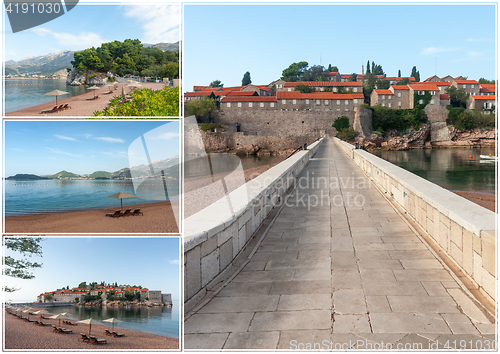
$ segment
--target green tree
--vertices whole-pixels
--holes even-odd
[[[45,294],[44,297],[45,301],[52,301],[53,297],[53,295],[51,294]]]
[[[396,82],[396,85],[408,85],[410,82],[411,81],[407,78],[403,78],[403,79]]]
[[[461,88],[459,89],[454,86],[450,86],[445,90],[448,95],[449,95],[450,99],[450,103],[452,107],[461,107],[466,108],[466,103],[469,96],[469,95],[466,91]]]
[[[345,116],[343,116],[341,117],[336,119],[332,125],[332,127],[333,127],[339,132],[346,128],[349,128],[350,124],[349,123],[349,118]]]
[[[401,77],[401,70],[398,70],[398,77]]]
[[[304,72],[307,68],[308,67],[308,63],[304,61],[297,63],[293,63],[287,68],[283,70],[282,74],[281,79],[288,82],[293,82],[300,81],[302,80],[302,76]]]
[[[250,72],[247,71],[244,75],[242,79],[242,86],[244,86],[248,85],[252,83],[250,75]]]
[[[367,64],[366,76],[367,75],[371,73],[370,66],[370,62],[368,59]]]
[[[75,303],[79,303],[79,299],[77,296],[74,301]]]
[[[198,120],[206,120],[212,122],[217,115],[218,111],[216,101],[217,100],[206,97],[204,97],[199,100],[195,100],[186,102],[184,106],[184,111],[185,116],[190,116],[195,115]]]
[[[219,87],[221,88],[225,85],[219,80],[215,80],[211,82],[209,86],[213,88],[217,88]]]
[[[481,78],[477,81],[481,84],[496,84],[496,81],[494,80],[488,80],[484,78]]]
[[[87,285],[86,282],[81,282],[80,284],[79,282],[78,288],[82,289],[80,288],[86,288]]]
[[[3,274],[10,277],[21,279],[31,279],[36,278],[32,272],[34,269],[41,268],[43,264],[35,262],[31,262],[28,258],[35,256],[42,257],[42,248],[40,243],[43,239],[41,237],[35,238],[13,237],[3,237],[3,244],[6,249],[13,252],[18,252],[25,258],[17,259],[11,256],[4,256],[3,261]],[[5,286],[4,291],[9,292],[13,292],[20,289],[18,288]]]
[[[323,78],[324,78],[323,74],[325,71],[323,66],[318,65],[314,65],[309,68],[305,70],[300,81],[324,81]]]
[[[357,75],[356,73],[352,73],[349,79],[347,80],[350,82],[356,82],[357,80]]]
[[[418,72],[416,67],[415,65],[412,69],[410,76],[415,78],[416,82],[420,82],[420,77],[419,70]]]
[[[295,86],[295,91],[298,91],[302,93],[311,93],[316,91],[317,90],[313,87],[300,83]]]
[[[377,89],[389,89],[390,85],[390,82],[386,80],[378,79],[377,78],[376,85]]]

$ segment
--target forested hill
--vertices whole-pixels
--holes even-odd
[[[106,72],[111,71],[120,76],[129,75],[139,75],[145,77],[152,77],[156,76],[174,78],[179,76],[179,52],[168,50],[164,51],[157,47],[146,47],[137,39],[127,39],[124,42],[116,41],[104,43],[99,47],[95,48],[89,48],[74,54],[74,60],[70,62],[78,71],[81,74],[89,70],[96,72]]]

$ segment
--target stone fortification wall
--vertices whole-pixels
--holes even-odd
[[[336,142],[389,198],[394,200],[405,212],[407,216],[427,234],[439,250],[438,254],[444,259],[451,260],[468,279],[475,289],[494,302],[496,298],[496,235],[495,231],[496,221],[495,213],[438,186],[414,174],[373,155],[365,151],[357,150],[350,144],[335,139]]]

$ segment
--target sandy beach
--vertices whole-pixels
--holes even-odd
[[[86,343],[80,340],[80,333],[89,334],[89,326],[84,324],[72,325],[61,324],[63,328],[70,329],[74,333],[62,334],[58,334],[51,331],[52,326],[40,326],[35,324],[21,319],[4,311],[5,322],[4,323],[5,334],[4,343],[5,349],[63,349],[96,350],[113,349],[117,350],[130,349],[179,349],[181,343],[178,339],[157,335],[123,329],[116,329],[117,332],[124,333],[124,337],[115,338],[104,334],[104,329],[111,329],[111,326],[96,325],[92,325],[91,330],[91,334],[101,339],[106,339],[107,343],[102,345],[95,345]],[[48,323],[58,325],[59,320],[55,319],[43,319],[42,321]],[[30,318],[39,320],[39,316],[30,316]]]
[[[479,193],[471,192],[454,191],[452,192],[479,205],[494,212],[495,212],[495,209],[496,199],[495,195]]]
[[[144,215],[121,217],[106,217],[105,213],[111,213],[120,208],[111,208],[53,214],[44,214],[24,216],[17,216],[5,217],[5,233],[35,233],[39,234],[50,233],[57,233],[61,234],[70,233],[153,233],[157,234],[164,233],[178,233],[179,231],[170,202],[155,203],[129,206],[124,205],[123,210],[140,208]],[[177,201],[174,205],[176,208]]]
[[[7,117],[21,117],[44,118],[88,117],[92,115],[95,110],[103,110],[114,96],[121,95],[122,91],[122,87],[127,85],[129,83],[117,83],[118,87],[112,94],[104,94],[109,91],[109,87],[104,86],[98,90],[90,90],[87,93],[69,98],[63,98],[66,96],[58,96],[57,105],[65,104],[69,104],[72,108],[53,113],[41,114],[42,111],[52,109],[55,105],[55,97],[53,102],[12,112],[4,114]],[[141,82],[141,88],[150,88],[156,90],[162,89],[166,86],[163,83]],[[94,100],[86,100],[93,97],[98,94],[99,98]],[[125,88],[127,95],[131,89],[129,86]]]

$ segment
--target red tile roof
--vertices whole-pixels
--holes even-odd
[[[449,99],[449,95],[447,94],[440,94],[440,99],[443,100],[447,100]]]
[[[496,89],[494,88],[481,88],[480,91],[482,93],[495,93],[496,91]]]
[[[456,83],[459,84],[478,84],[480,83],[475,80],[456,80]]]
[[[476,100],[496,100],[496,95],[472,95],[470,96]]]
[[[252,96],[257,92],[255,91],[231,91],[226,94],[228,96]]]
[[[416,91],[440,91],[438,86],[433,83],[420,83],[416,84],[413,84],[407,85],[411,88]]]
[[[437,75],[434,75],[424,80],[423,82],[426,82],[433,78],[437,77]],[[440,79],[439,76],[438,78]]]
[[[193,91],[202,91],[207,90],[213,88],[210,86],[193,86]]]
[[[275,102],[276,100],[276,96],[236,96],[230,97],[232,96],[227,96],[221,99],[221,103],[230,102]]]
[[[409,90],[409,87],[406,85],[394,85],[390,87],[392,87],[392,88],[396,90],[396,89],[399,90]]]
[[[322,81],[305,81],[301,82],[289,82],[285,83],[285,87],[294,87],[300,84],[302,84],[311,87],[334,87],[332,86],[338,87],[336,86],[345,87],[361,87],[363,83],[357,82],[342,82]]]
[[[487,88],[494,89],[499,85],[495,84],[481,84],[479,85],[483,88]]]
[[[409,79],[409,81],[415,81],[417,80],[413,77],[385,77],[385,80],[392,81],[400,81],[404,79]]]
[[[246,86],[234,86],[232,87],[225,87],[224,90],[240,91],[241,89],[245,87]]]
[[[336,72],[323,72],[322,75],[329,76],[336,76],[340,73]]]
[[[184,97],[195,97],[208,96],[213,92],[211,91],[198,91],[194,92],[188,92],[184,94]]]
[[[303,93],[296,91],[289,92],[284,91],[277,91],[277,99],[333,99],[331,100],[340,99],[363,99],[365,95],[361,94],[340,94],[328,92]]]
[[[374,90],[377,94],[382,95],[392,95],[395,94],[391,91],[387,89],[388,90],[379,89],[375,89],[377,90]]]

